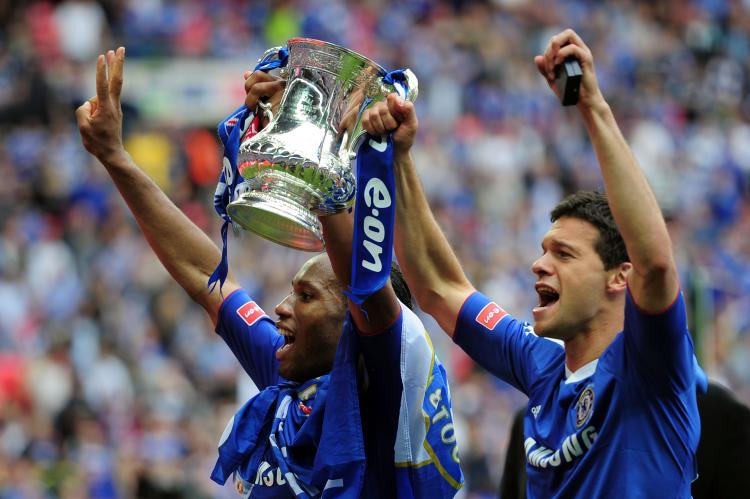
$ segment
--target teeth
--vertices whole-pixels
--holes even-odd
[[[545,285],[540,284],[536,286],[536,292],[538,293],[539,301],[539,306],[543,308],[559,299],[559,293],[552,288]]]
[[[292,333],[284,329],[280,328],[278,328],[279,333],[284,337],[285,345],[289,345],[295,342],[295,335]]]
[[[284,336],[290,337],[294,337],[295,336],[294,333],[291,332],[284,328],[277,325],[277,329],[280,334]]]

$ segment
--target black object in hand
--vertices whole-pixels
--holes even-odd
[[[555,67],[555,82],[559,95],[562,106],[569,106],[577,104],[579,96],[579,91],[582,74],[581,66],[575,57],[569,57],[563,62]]]

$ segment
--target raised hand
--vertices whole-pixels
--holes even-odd
[[[272,76],[263,71],[246,71],[244,74],[245,82],[244,86],[246,93],[245,105],[248,109],[255,110],[262,99],[271,104],[272,112],[275,114],[278,110],[285,86],[286,80]],[[267,120],[261,112],[261,128],[268,124]]]
[[[92,97],[76,110],[76,117],[83,144],[87,151],[105,163],[125,153],[122,141],[122,114],[120,96],[123,84],[123,70],[125,55],[125,47],[119,47],[116,51],[110,50],[104,55],[99,55],[97,59],[96,76],[96,96]]]
[[[534,61],[540,73],[545,79],[554,93],[559,96],[555,83],[555,67],[571,56],[576,58],[581,66],[583,75],[580,89],[579,106],[591,107],[604,102],[595,74],[593,58],[591,51],[576,32],[571,29],[567,29],[551,38],[545,50],[544,54],[535,56]]]
[[[389,132],[393,132],[394,154],[408,154],[414,142],[418,125],[418,121],[413,103],[402,99],[397,94],[393,93],[388,95],[386,100],[377,103],[363,113],[362,126],[371,136],[381,136]]]

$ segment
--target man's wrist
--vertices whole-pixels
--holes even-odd
[[[115,168],[128,165],[131,161],[131,159],[125,148],[121,146],[112,150],[97,155],[97,159],[107,168]]]
[[[588,102],[579,104],[579,110],[584,120],[586,127],[589,128],[597,123],[609,121],[613,116],[611,108],[602,95],[600,95],[592,99]]]
[[[401,151],[395,149],[393,158],[394,166],[398,168],[402,168],[411,166],[413,164],[413,160],[411,154],[411,148]]]

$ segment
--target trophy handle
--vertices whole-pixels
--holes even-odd
[[[263,71],[270,75],[283,78],[287,78],[285,74],[282,74],[286,67],[288,55],[287,48],[284,46],[276,46],[267,49],[257,61],[256,69]]]
[[[403,73],[405,77],[405,81],[397,81],[393,83],[387,83],[380,79],[373,81],[367,92],[367,97],[360,108],[356,126],[352,134],[351,146],[349,149],[349,157],[352,161],[356,155],[356,152],[365,138],[367,132],[362,128],[361,117],[364,112],[378,102],[385,100],[388,94],[395,92],[407,101],[414,102],[418,95],[418,80],[415,74],[409,69],[405,69]]]

